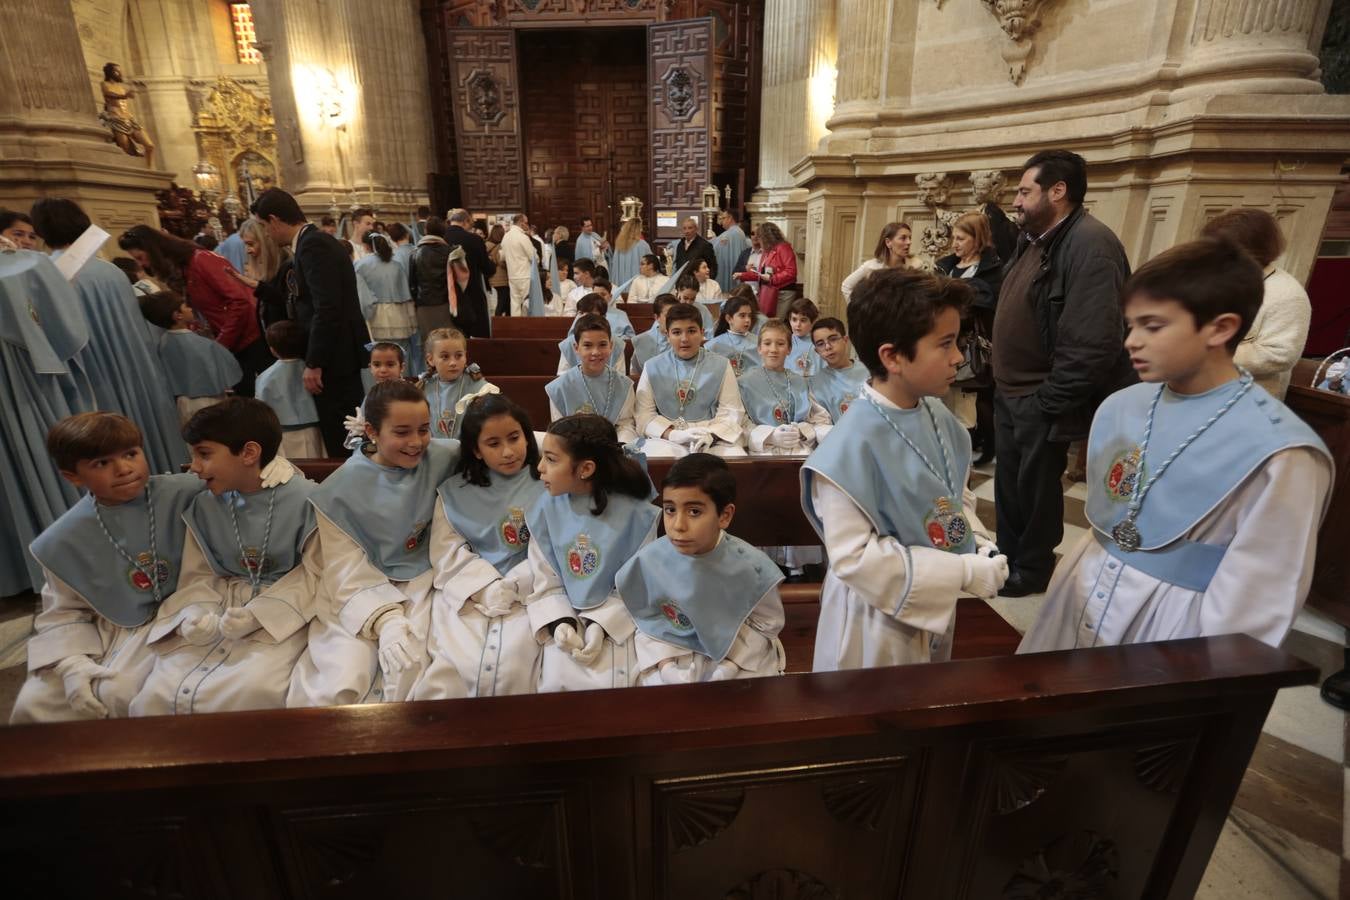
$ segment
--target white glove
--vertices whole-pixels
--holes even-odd
[[[1009,576],[1009,568],[1006,555],[988,557],[976,554],[963,554],[961,558],[964,565],[964,579],[960,590],[985,600],[994,598]]]
[[[584,646],[571,651],[572,657],[581,664],[589,666],[599,654],[604,642],[605,632],[600,624],[592,622],[586,626]]]
[[[663,684],[669,685],[690,683],[686,671],[679,667],[677,659],[672,658],[664,660],[659,664],[658,673]]]
[[[516,583],[508,579],[499,579],[488,586],[482,593],[482,602],[474,601],[473,606],[481,613],[489,618],[498,617],[509,613],[520,600],[519,589]]]
[[[286,484],[295,474],[296,470],[288,460],[278,455],[260,471],[261,484],[262,488],[271,488]]]
[[[388,614],[381,621],[378,632],[379,640],[378,661],[386,678],[392,678],[415,664],[412,652],[413,640],[410,624],[407,618],[400,614]]]
[[[690,430],[677,429],[673,429],[666,435],[666,440],[683,446],[687,446],[695,440],[694,434]]]
[[[574,651],[582,648],[583,644],[574,626],[569,622],[563,621],[556,625],[553,634],[554,641],[560,649]]]
[[[220,620],[220,630],[223,637],[233,640],[243,639],[261,627],[256,615],[244,607],[233,607],[225,611]]]
[[[729,680],[734,680],[740,668],[736,663],[729,659],[725,659],[719,663],[708,679],[711,682]]]
[[[795,424],[785,424],[776,427],[770,435],[765,440],[765,444],[783,449],[791,449],[797,447],[802,441],[802,434]]]
[[[689,433],[692,435],[693,439],[689,446],[689,452],[694,453],[703,452],[710,448],[715,440],[715,436],[707,429],[697,428],[699,429],[690,429]]]
[[[62,679],[66,698],[74,711],[83,715],[99,718],[107,718],[108,710],[93,694],[92,683],[95,679],[112,677],[115,673],[113,669],[97,664],[88,655],[74,655],[60,660],[55,666],[55,671]]]
[[[214,642],[220,638],[221,632],[220,627],[222,618],[216,613],[211,612],[185,619],[179,626],[178,631],[182,638],[189,644],[193,646],[203,646]]]
[[[1350,360],[1342,358],[1333,363],[1325,370],[1324,377],[1328,379],[1334,379],[1339,378],[1345,375],[1348,367],[1350,367]]]

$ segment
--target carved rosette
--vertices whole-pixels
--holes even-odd
[[[744,790],[737,790],[707,793],[676,794],[670,797],[667,807],[667,824],[669,837],[676,850],[684,850],[705,843],[718,835],[732,823],[739,813],[745,798]]]
[[[1034,37],[1041,25],[1040,15],[1043,7],[1053,0],[981,0],[985,7],[995,18],[1008,38],[1001,49],[1001,54],[1008,66],[1010,80],[1019,86],[1024,80],[1028,61],[1034,49]]]
[[[1068,757],[1061,755],[1015,757],[999,761],[995,770],[993,782],[994,790],[993,801],[995,812],[1000,815],[1005,815],[1027,807],[1041,797],[1066,766]]]
[[[505,115],[501,87],[496,77],[492,72],[482,69],[475,69],[465,78],[465,84],[468,102],[467,111],[470,117],[483,126],[497,125]]]
[[[1002,894],[1003,900],[1092,900],[1110,895],[1111,884],[1119,878],[1119,854],[1114,842],[1091,831],[1084,830],[1071,835],[1061,835],[1023,861],[1016,872],[1005,885]]]

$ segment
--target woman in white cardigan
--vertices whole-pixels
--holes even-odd
[[[1262,266],[1265,274],[1265,287],[1263,301],[1248,333],[1236,350],[1234,363],[1252,372],[1256,383],[1280,400],[1284,399],[1293,369],[1303,352],[1310,327],[1311,304],[1305,289],[1294,277],[1273,263],[1284,250],[1285,242],[1277,220],[1267,212],[1252,208],[1235,208],[1219,215],[1204,227],[1202,234],[1207,237],[1227,238],[1242,247]]]
[[[917,261],[910,257],[910,248],[912,240],[912,230],[908,224],[901,222],[892,222],[884,226],[875,249],[873,258],[866,260],[855,270],[845,278],[841,286],[841,293],[845,304],[849,300],[852,292],[861,282],[873,272],[888,267],[917,267]]]

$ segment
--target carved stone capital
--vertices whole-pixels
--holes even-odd
[[[1000,170],[976,170],[969,173],[972,200],[976,207],[982,207],[989,203],[1000,204],[1006,185],[1006,178]]]
[[[981,0],[985,7],[996,19],[1008,38],[1000,52],[1009,67],[1009,78],[1015,84],[1021,84],[1024,79],[1027,63],[1034,49],[1033,37],[1041,26],[1041,8],[1054,0]]]
[[[917,188],[917,200],[931,209],[947,205],[951,192],[954,187],[954,182],[945,172],[921,173],[914,176]]]

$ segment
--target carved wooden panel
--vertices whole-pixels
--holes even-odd
[[[649,118],[651,157],[651,206],[665,208],[698,206],[702,189],[711,180],[713,113],[712,105],[713,51],[713,20],[708,18],[648,25],[649,46],[648,90],[651,101]]]
[[[734,177],[739,168],[747,168],[747,184],[755,184],[754,176],[757,172],[759,119],[758,86],[758,55],[762,38],[762,7],[757,3],[744,0],[698,0],[699,15],[710,17],[713,23],[713,42],[715,75],[713,82],[712,168],[720,185]]]
[[[524,177],[514,31],[509,29],[451,28],[447,45],[450,56],[452,111],[463,205],[476,211],[504,212],[525,209]]]
[[[903,875],[901,861],[906,858],[918,770],[904,755],[835,764],[819,764],[696,777],[661,779],[651,784],[654,833],[653,895],[671,900],[696,897],[895,897]],[[774,829],[786,810],[792,810],[794,838]]]
[[[549,78],[525,78],[522,85],[522,112],[529,214],[538,226],[565,225],[575,235],[583,215],[594,216],[597,228],[614,238],[619,219],[618,199],[630,193],[646,200],[649,184],[647,135],[646,48],[645,32],[634,29],[600,29],[582,32],[548,31],[522,32],[518,52],[522,72],[549,72]]]

